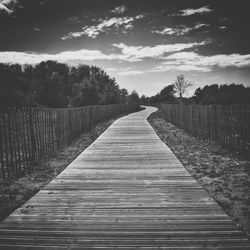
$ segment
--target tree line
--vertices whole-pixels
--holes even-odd
[[[36,65],[0,64],[0,106],[5,107],[35,106],[55,108],[76,107],[91,105],[98,105],[124,103],[130,103],[139,102],[139,97],[135,90],[130,95],[126,89],[120,88],[115,79],[110,77],[105,71],[100,68],[95,66],[81,65],[71,67],[66,64],[55,62],[57,61],[45,61]]]
[[[219,85],[217,84],[207,85],[202,88],[201,87],[197,88],[192,96],[188,98],[182,97],[192,85],[192,83],[185,79],[184,75],[180,74],[177,77],[174,83],[171,84],[164,87],[160,92],[153,96],[149,97],[142,95],[140,98],[140,102],[143,104],[151,105],[159,103],[165,103],[174,104],[176,103],[210,105],[213,104],[250,104],[250,87],[246,87],[241,84],[234,84],[234,83],[227,85],[228,84]]]

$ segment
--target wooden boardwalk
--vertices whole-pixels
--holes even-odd
[[[200,185],[195,181],[165,144],[160,140],[146,120],[147,116],[156,109],[148,107],[146,110],[131,114],[118,120],[76,159],[56,178],[42,190],[0,224],[0,249],[221,249],[230,250],[250,249],[250,244],[244,234],[239,231],[230,219]]]

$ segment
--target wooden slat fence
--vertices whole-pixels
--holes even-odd
[[[250,158],[250,105],[242,105],[244,104],[236,105],[190,105],[168,104],[162,104],[161,107],[164,119],[169,122],[186,131],[192,135],[204,139],[210,139],[218,142],[225,147],[236,153],[245,157],[248,159]]]
[[[44,108],[0,108],[0,180],[12,176],[21,176],[30,171],[32,168],[56,153],[60,149],[67,145],[91,127],[100,122],[120,114],[130,113],[138,109],[138,104],[116,104],[112,105],[103,105],[89,106],[78,108],[52,109]]]

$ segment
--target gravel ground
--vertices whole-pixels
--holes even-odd
[[[162,119],[161,111],[155,112],[147,119],[163,142],[171,149],[184,166],[190,173],[207,191],[219,204],[223,209],[241,229],[250,235],[250,162],[232,154],[216,143],[206,140],[201,140],[189,135],[183,130],[178,128]]]
[[[43,163],[38,166],[28,175],[18,179],[13,179],[4,181],[0,183],[0,221],[5,218],[28,200],[47,184],[52,180],[70,164],[75,158],[95,140],[119,117],[116,118],[100,123],[93,128],[88,132],[83,134],[80,138],[75,141],[69,146],[65,148],[55,157]]]

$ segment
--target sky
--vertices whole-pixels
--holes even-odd
[[[184,74],[186,79],[194,83],[187,94],[191,95],[196,88],[212,84],[229,84],[234,83],[250,86],[250,28],[250,0],[128,0],[0,0],[0,62],[5,63],[35,64],[45,60],[54,60],[72,65],[85,64],[98,66],[104,69],[111,77],[115,77],[120,86],[131,91],[135,89],[140,95],[144,94],[148,96],[154,95],[164,87],[174,82],[178,74]]]

